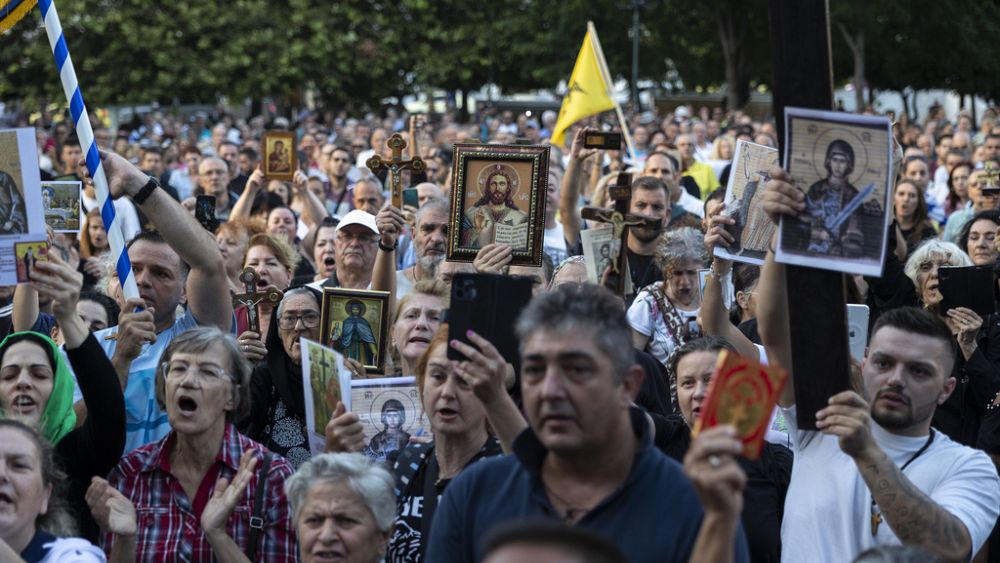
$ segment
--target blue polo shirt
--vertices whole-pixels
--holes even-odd
[[[584,516],[576,525],[599,535],[616,545],[628,561],[635,563],[688,562],[703,516],[702,505],[691,483],[683,474],[680,464],[664,455],[652,446],[645,418],[638,409],[632,409],[631,420],[639,444],[631,471],[624,484]],[[446,490],[434,518],[426,560],[438,563],[463,563],[483,560],[485,540],[499,526],[512,523],[536,521],[560,521],[560,517],[548,499],[540,477],[541,464],[547,451],[530,428],[520,434],[514,444],[514,455],[484,460],[462,471]],[[735,546],[736,563],[749,561],[747,544],[741,527]]]

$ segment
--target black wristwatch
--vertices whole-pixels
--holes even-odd
[[[393,246],[384,246],[380,238],[378,245],[380,250],[387,252],[394,252],[398,247],[399,243],[398,238],[395,242]]]
[[[154,191],[160,187],[160,183],[154,177],[150,176],[148,182],[131,198],[137,205],[142,205]]]

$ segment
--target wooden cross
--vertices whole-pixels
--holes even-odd
[[[245,304],[248,312],[248,329],[260,335],[259,313],[257,307],[261,302],[267,302],[275,306],[283,298],[283,292],[273,287],[268,287],[265,291],[257,292],[257,284],[260,278],[254,269],[247,267],[241,272],[239,279],[245,289],[244,293],[237,294],[231,291],[234,308]],[[266,335],[261,335],[262,339]]]
[[[614,202],[614,209],[608,209],[585,206],[580,212],[583,218],[593,221],[612,224],[613,239],[619,242],[611,263],[612,273],[617,274],[615,281],[616,294],[624,295],[627,254],[627,241],[629,228],[638,227],[659,230],[662,226],[662,220],[630,213],[631,191],[631,174],[623,172],[618,175],[615,185],[609,187],[609,193]]]
[[[987,166],[983,171],[982,175],[986,182],[986,184],[982,189],[1000,189],[1000,188],[997,184],[1000,179],[1000,169]]]
[[[422,159],[416,155],[407,160],[402,159],[402,151],[408,145],[399,133],[394,133],[386,142],[392,153],[392,158],[388,160],[383,159],[377,152],[366,161],[366,165],[374,175],[384,170],[388,170],[390,178],[391,194],[391,205],[400,210],[403,206],[401,176],[403,170],[408,169],[415,173],[426,171],[426,165]]]

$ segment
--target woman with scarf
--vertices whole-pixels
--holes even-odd
[[[121,384],[113,367],[97,341],[77,313],[76,306],[82,284],[82,274],[72,269],[55,253],[49,253],[49,261],[38,261],[31,275],[31,285],[41,296],[53,299],[53,312],[65,341],[65,356],[49,337],[33,332],[17,332],[0,341],[0,413],[4,417],[18,418],[38,428],[45,438],[54,445],[57,459],[66,472],[68,479],[68,502],[78,521],[82,535],[92,540],[97,538],[97,529],[83,497],[92,477],[105,475],[113,469],[121,456],[125,441],[125,407]],[[73,409],[74,371],[85,403],[92,406],[99,404],[101,408],[90,408],[88,417],[77,428],[77,417]],[[67,356],[72,367],[66,364]]]

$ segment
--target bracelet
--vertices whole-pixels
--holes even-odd
[[[378,245],[379,249],[385,252],[393,252],[398,248],[399,240],[395,241],[394,246],[384,246],[380,238]]]
[[[142,205],[156,189],[160,188],[160,184],[154,177],[150,176],[147,182],[131,199],[138,205]]]

